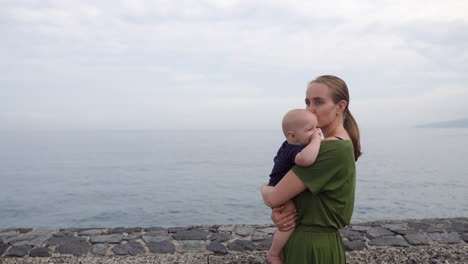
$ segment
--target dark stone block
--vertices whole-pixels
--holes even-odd
[[[214,241],[223,242],[233,239],[234,238],[230,235],[226,233],[215,233],[210,236],[210,240]]]
[[[406,234],[404,237],[407,241],[409,243],[412,245],[424,245],[428,244],[428,243],[425,237],[422,235],[418,233],[419,234]]]
[[[166,230],[166,228],[160,227],[147,227],[149,228],[144,228],[144,231],[147,232],[155,231]]]
[[[369,242],[370,245],[379,246],[391,246],[406,247],[410,246],[406,240],[402,237],[398,235],[396,236],[384,236],[378,237],[374,239]]]
[[[224,255],[228,253],[228,251],[225,246],[220,243],[221,242],[216,241],[212,241],[209,245],[207,245],[206,249],[210,251],[212,251],[217,254],[221,254]]]
[[[22,257],[26,255],[32,248],[31,246],[23,245],[21,246],[13,246],[9,249],[5,255],[5,256],[14,257]]]
[[[22,233],[27,233],[32,231],[34,229],[32,228],[20,228],[16,230],[17,232]]]
[[[206,240],[208,235],[210,234],[209,232],[198,230],[186,230],[188,231],[183,231],[173,234],[173,238],[177,240]]]
[[[118,227],[116,228],[115,228],[108,230],[107,234],[114,234],[119,233],[117,234],[125,233],[129,233],[127,234],[133,233],[140,232],[144,229],[139,227],[134,228],[130,228]]]
[[[468,242],[468,234],[465,234],[461,236],[461,239],[465,241],[466,242]],[[0,250],[0,254],[1,256],[1,252]]]
[[[445,232],[445,230],[441,228],[437,227],[430,227],[424,230],[427,233],[441,233]]]
[[[85,254],[89,253],[92,247],[91,245],[86,242],[84,242],[80,241],[80,242],[73,243],[69,243],[61,244],[56,248],[56,252],[60,253],[61,254],[71,254],[77,256],[85,255]]]
[[[462,242],[458,233],[453,232],[451,233],[433,233],[429,234],[430,237],[436,241],[443,244],[453,244]]]
[[[432,226],[426,223],[416,222],[409,222],[408,225],[409,227],[419,230],[423,231],[431,227]]]
[[[72,236],[73,236],[74,232],[66,231],[61,231],[57,232],[53,234],[52,235],[52,236],[57,237]]]
[[[365,244],[364,241],[359,240],[349,241],[345,240],[344,243],[345,249],[348,251],[360,250],[365,248]]]
[[[395,232],[395,233],[400,235],[415,234],[419,234],[419,232],[414,229],[408,229],[404,230],[396,230],[392,231]]]
[[[468,223],[459,222],[455,222],[449,225],[451,226],[448,227],[448,231],[453,232],[463,233],[468,232]]]
[[[0,243],[0,257],[9,247],[9,245]]]
[[[180,227],[174,227],[172,228],[168,228],[168,232],[171,233],[175,233],[182,232],[188,230],[188,228]]]
[[[117,255],[132,255],[145,254],[145,250],[143,246],[138,242],[134,240],[127,241],[129,242],[125,244],[120,244],[111,249]]]
[[[29,252],[29,256],[32,257],[49,257],[51,256],[51,252],[49,248],[34,248]]]
[[[382,227],[373,227],[366,231],[366,233],[367,237],[371,239],[372,239],[383,236],[390,236],[394,235],[394,233]]]
[[[350,240],[360,240],[364,241],[365,239],[362,233],[361,233],[357,231],[347,230],[343,230],[339,232],[345,237]]]
[[[68,236],[64,236],[62,237],[52,237],[46,241],[45,246],[47,247],[52,246],[56,246],[70,244],[81,243],[86,242],[86,239],[83,237]]]
[[[269,249],[271,247],[273,239],[273,237],[272,236],[262,241],[257,243],[256,245],[256,249],[261,251],[265,251]]]
[[[151,253],[175,253],[175,245],[168,241],[161,241],[163,242],[151,243],[147,243],[148,248]]]
[[[255,245],[252,241],[248,240],[235,240],[235,241],[231,243],[228,245],[228,249],[235,251],[249,251],[254,250],[256,249]]]

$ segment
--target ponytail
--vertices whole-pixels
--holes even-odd
[[[348,108],[347,108],[344,114],[344,122],[343,124],[352,141],[354,147],[354,151],[355,161],[357,161],[359,157],[360,157],[362,153],[361,151],[360,138],[360,134],[359,129],[357,123]]]

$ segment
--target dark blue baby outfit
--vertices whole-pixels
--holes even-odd
[[[298,153],[305,147],[303,146],[289,144],[286,140],[278,150],[277,154],[274,159],[274,166],[270,175],[270,180],[268,186],[275,186],[284,176],[295,164],[295,158]]]

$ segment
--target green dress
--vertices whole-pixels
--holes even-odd
[[[329,140],[322,141],[318,157],[313,165],[309,167],[294,166],[292,170],[303,182],[309,188],[294,198],[298,213],[297,227],[282,252],[282,258],[285,264],[301,264],[318,263],[322,264],[331,263],[335,264],[346,263],[345,251],[339,230],[349,224],[352,216],[354,206],[356,174],[353,145],[351,140]]]

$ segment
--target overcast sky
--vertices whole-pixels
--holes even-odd
[[[361,127],[402,127],[436,121],[468,118],[468,1],[462,1],[315,1],[303,0],[272,1],[200,0],[193,1],[157,0],[49,1],[0,0],[0,129],[240,129],[279,129],[282,116],[288,109],[304,107],[305,88],[309,81],[322,74],[335,74],[347,81],[351,97],[350,108]]]

